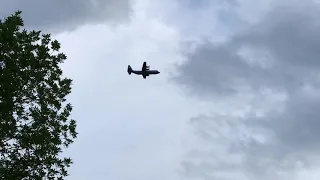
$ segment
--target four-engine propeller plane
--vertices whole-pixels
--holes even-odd
[[[142,76],[145,80],[147,76],[151,75],[155,75],[161,73],[157,70],[150,70],[150,66],[149,65],[148,67],[146,62],[144,62],[142,68],[142,70],[141,71],[135,70],[133,70],[129,64],[128,67],[127,71],[129,75],[132,73],[136,74],[137,75],[142,75]]]

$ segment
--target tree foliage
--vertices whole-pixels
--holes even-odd
[[[77,136],[75,120],[69,118],[72,108],[71,104],[66,102],[66,96],[71,93],[71,86],[72,80],[62,76],[63,73],[59,65],[66,60],[66,55],[60,52],[60,43],[56,40],[51,40],[51,34],[41,34],[41,31],[28,31],[23,28],[24,24],[21,16],[21,10],[11,15],[0,21],[0,179],[62,179],[68,175],[67,168],[72,164],[72,160],[61,155],[63,149],[69,146]]]

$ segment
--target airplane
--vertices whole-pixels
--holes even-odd
[[[157,70],[150,70],[150,66],[149,65],[148,67],[146,62],[144,62],[142,68],[142,70],[141,71],[135,70],[132,69],[130,65],[128,65],[128,67],[127,71],[129,75],[132,73],[139,75],[142,75],[143,78],[146,79],[146,77],[150,75],[150,74],[153,75],[161,73]]]

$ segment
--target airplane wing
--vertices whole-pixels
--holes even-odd
[[[142,71],[146,71],[147,70],[147,66],[146,62],[144,62],[142,67]]]

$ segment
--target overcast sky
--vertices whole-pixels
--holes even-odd
[[[69,3],[55,1],[50,4],[34,0],[27,3],[21,0],[7,0],[0,8],[2,17],[11,13],[17,9],[23,10],[26,26],[50,32],[62,43],[62,49],[69,58],[63,66],[66,75],[74,79],[73,93],[68,97],[74,107],[72,116],[77,120],[79,135],[75,142],[65,153],[73,158],[74,162],[70,169],[68,180],[108,179],[121,180],[185,180],[189,179],[210,180],[314,180],[319,179],[320,125],[320,72],[320,23],[319,16],[320,4],[311,0],[200,0],[161,0],[156,1],[138,0],[129,1],[123,0],[70,1]],[[154,69],[158,69],[161,73],[156,76],[150,76],[146,79],[133,75],[129,76],[126,71],[128,63],[135,69],[140,69],[144,60]]]

